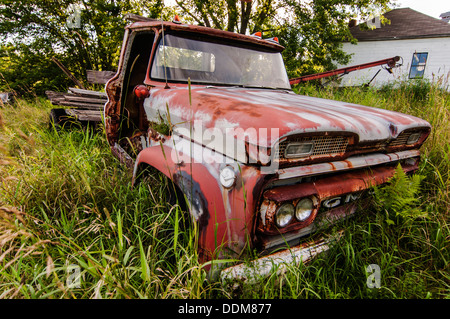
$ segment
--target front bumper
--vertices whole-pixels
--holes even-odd
[[[254,284],[261,278],[268,277],[276,268],[276,274],[281,275],[288,271],[290,267],[297,266],[301,263],[307,263],[317,255],[327,251],[335,243],[341,238],[343,232],[339,232],[337,235],[327,238],[321,238],[315,241],[303,244],[278,252],[271,254],[248,263],[244,263],[229,267],[223,270],[220,275],[222,283],[226,284],[230,282],[233,284],[234,288],[238,287],[240,283],[244,282],[247,284]]]

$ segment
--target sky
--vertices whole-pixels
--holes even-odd
[[[440,14],[446,12],[450,11],[450,2],[447,0],[397,0],[397,5],[398,3],[400,8],[408,7],[414,10],[428,15],[436,18],[440,19]]]

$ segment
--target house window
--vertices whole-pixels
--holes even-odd
[[[419,79],[423,78],[427,59],[428,53],[414,53],[413,55],[409,76],[410,79]]]

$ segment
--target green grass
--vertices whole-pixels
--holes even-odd
[[[0,298],[303,298],[450,298],[449,253],[449,229],[448,214],[450,205],[449,184],[450,161],[449,156],[449,95],[427,84],[426,88],[410,86],[398,88],[371,89],[317,90],[312,87],[302,87],[301,92],[310,95],[347,101],[400,111],[427,119],[433,126],[433,131],[423,148],[423,157],[419,174],[424,177],[412,207],[426,213],[426,217],[408,215],[394,220],[387,207],[376,206],[330,229],[344,228],[343,239],[326,254],[320,256],[307,265],[291,266],[284,276],[273,275],[253,286],[247,285],[234,292],[217,282],[210,282],[198,261],[193,231],[179,207],[168,204],[166,196],[168,185],[159,175],[151,175],[146,182],[132,188],[130,184],[130,172],[113,157],[107,145],[103,128],[92,130],[73,129],[57,131],[48,127],[48,116],[51,105],[44,99],[18,100],[14,106],[6,105],[0,111]],[[381,288],[368,288],[366,267],[371,264],[379,265],[381,272]],[[77,270],[82,278],[71,286]]]

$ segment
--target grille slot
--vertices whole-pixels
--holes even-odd
[[[312,152],[310,156],[335,155],[342,154],[346,151],[349,141],[348,137],[342,136],[316,136],[312,137],[298,137],[290,138],[278,144],[278,159],[285,160],[285,151],[286,147],[289,143],[296,142],[313,142],[313,148]]]
[[[398,137],[390,142],[388,145],[391,146],[399,146],[404,145],[408,142],[407,141],[411,134],[416,133],[415,131],[405,131],[401,133],[400,133]]]

